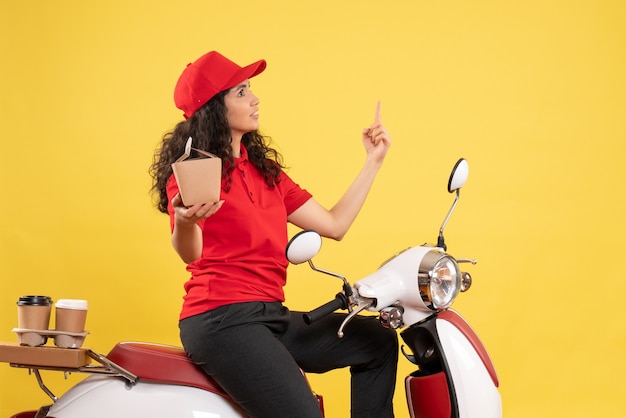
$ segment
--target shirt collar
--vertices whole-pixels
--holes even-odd
[[[235,158],[234,161],[235,167],[239,168],[238,169],[243,171],[245,167],[248,160],[248,153],[246,148],[243,143],[241,143],[240,148],[240,155],[242,155],[238,158]]]
[[[246,148],[244,144],[242,142],[240,145],[240,153],[241,157],[240,158],[236,158],[235,160],[240,161],[247,161],[248,159],[248,153]]]

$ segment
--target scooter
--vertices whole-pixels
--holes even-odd
[[[502,410],[499,383],[495,368],[481,340],[463,317],[450,308],[459,293],[467,291],[472,283],[472,275],[460,269],[460,264],[467,263],[476,264],[476,260],[455,258],[447,252],[443,231],[459,200],[461,187],[466,183],[470,167],[465,159],[459,159],[454,167],[448,182],[448,191],[457,195],[441,226],[436,245],[426,244],[406,249],[383,263],[377,271],[357,281],[352,287],[344,276],[316,267],[311,260],[321,249],[321,237],[314,231],[303,231],[292,238],[287,249],[287,257],[293,265],[308,262],[313,270],[339,278],[343,281],[343,288],[334,299],[305,315],[305,321],[310,323],[339,309],[347,309],[349,313],[338,330],[338,337],[343,339],[345,325],[362,311],[378,312],[381,326],[402,330],[400,334],[410,351],[402,347],[402,352],[408,360],[418,366],[418,370],[405,377],[405,387],[408,407],[411,418],[501,418]]]
[[[455,258],[446,253],[443,230],[459,199],[459,191],[467,179],[468,167],[466,160],[462,159],[456,163],[449,180],[448,191],[456,193],[456,198],[441,227],[437,245],[425,245],[407,249],[387,261],[374,273],[350,285],[344,276],[315,267],[311,259],[321,250],[321,236],[313,231],[302,231],[291,239],[286,250],[287,257],[292,264],[308,263],[314,270],[340,278],[343,282],[342,291],[331,301],[305,315],[305,321],[310,323],[339,309],[347,309],[349,313],[338,331],[338,338],[343,338],[345,325],[363,310],[378,312],[381,325],[395,329],[404,328],[401,335],[412,353],[401,350],[420,369],[406,378],[405,383],[409,410],[412,418],[490,418],[501,417],[501,403],[495,369],[481,341],[461,316],[449,308],[460,291],[465,291],[471,286],[471,275],[460,271],[459,263],[476,261]],[[54,402],[35,410],[16,414],[11,418],[102,418],[119,417],[241,418],[247,416],[216,382],[191,362],[180,347],[138,342],[123,342],[118,344],[105,356],[88,349],[77,349],[77,353],[85,357],[84,361],[71,365],[38,364],[25,358],[10,363],[15,367],[26,368],[34,374],[41,388]],[[40,370],[89,373],[87,377],[57,398],[43,381]],[[311,391],[318,401],[323,415],[323,398]]]

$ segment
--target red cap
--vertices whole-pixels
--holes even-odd
[[[232,88],[242,81],[260,74],[266,67],[266,60],[260,60],[243,68],[217,52],[211,51],[187,66],[181,75],[176,85],[174,93],[174,100],[177,108],[183,110],[185,118],[189,118],[200,108],[219,92]]]

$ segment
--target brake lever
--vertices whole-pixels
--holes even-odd
[[[359,313],[365,309],[375,305],[375,300],[371,299],[368,303],[368,301],[364,301],[360,302],[358,306],[348,314],[340,326],[337,334],[339,338],[343,338],[344,335],[343,330],[346,325],[350,321]]]

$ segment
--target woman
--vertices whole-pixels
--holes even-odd
[[[243,68],[213,50],[187,66],[177,82],[174,97],[176,106],[183,110],[185,119],[163,138],[151,168],[159,210],[170,215],[173,246],[191,273],[179,321],[181,341],[190,358],[217,381],[251,417],[321,417],[319,406],[300,370],[319,373],[342,367],[351,367],[351,413],[354,418],[393,418],[392,400],[395,384],[397,356],[397,336],[395,331],[383,329],[374,318],[360,318],[349,323],[344,339],[337,338],[336,333],[344,315],[333,314],[309,326],[303,323],[302,312],[291,312],[283,305],[287,263],[285,255],[288,222],[301,228],[315,230],[323,236],[339,240],[345,235],[361,208],[391,143],[389,135],[380,120],[378,107],[374,123],[363,131],[362,138],[367,155],[364,167],[335,206],[328,211],[288,177],[283,169],[281,157],[258,131],[259,99],[251,92],[249,79],[263,72],[267,64],[263,59]],[[193,146],[216,155],[223,160],[221,201],[185,207],[170,166],[182,154],[188,137],[193,137]]]

